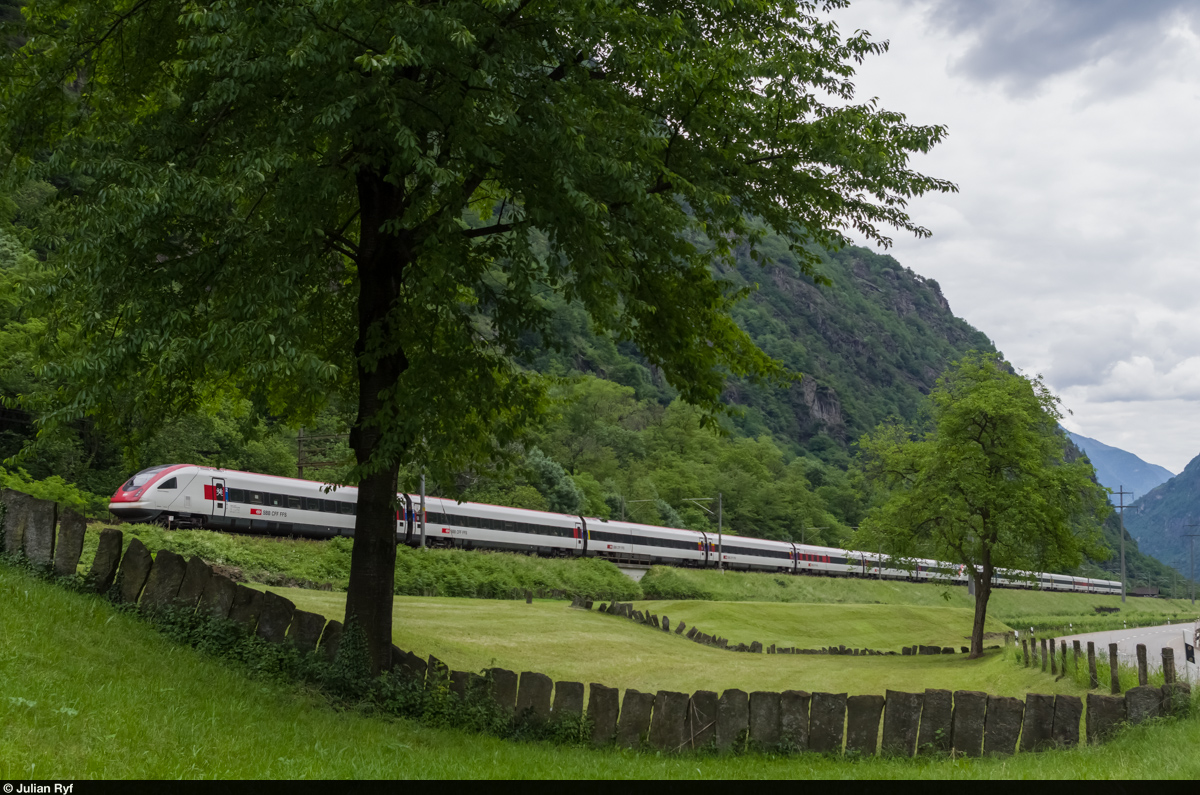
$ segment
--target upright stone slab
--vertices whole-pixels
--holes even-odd
[[[1030,660],[1028,639],[1022,639],[1022,649],[1023,653],[1024,667],[1028,668],[1030,665]]]
[[[954,705],[952,731],[952,749],[969,757],[978,757],[981,753],[987,705],[987,694],[983,692],[959,690],[954,693]]]
[[[1079,745],[1080,734],[1079,730],[1083,709],[1083,703],[1081,698],[1077,696],[1058,694],[1055,699],[1055,704],[1052,737],[1054,744],[1061,747],[1073,748]]]
[[[1191,697],[1191,687],[1188,682],[1176,681],[1162,686],[1164,715],[1185,715],[1190,711]]]
[[[862,756],[872,756],[876,753],[879,737],[880,721],[885,701],[884,697],[879,695],[855,695],[847,699],[846,753],[854,752]]]
[[[1054,714],[1054,695],[1029,693],[1026,697],[1022,728],[1020,748],[1022,752],[1032,752],[1046,749],[1052,745]]]
[[[781,702],[779,692],[755,691],[749,695],[749,739],[755,745],[764,749],[774,749],[779,745],[781,736]]]
[[[780,694],[781,747],[794,752],[809,750],[809,727],[811,695],[808,691],[788,690]]]
[[[1073,640],[1073,669],[1077,672],[1079,668],[1079,660],[1082,655],[1081,642],[1080,640]]]
[[[686,628],[686,624],[682,620],[677,623],[674,633],[678,635],[684,632]]]
[[[184,609],[195,610],[212,575],[212,568],[197,556],[193,556],[187,562],[183,580],[175,597],[175,603]]]
[[[718,696],[716,692],[703,690],[693,693],[689,701],[686,729],[688,746],[691,750],[704,748],[714,741],[716,734],[718,707]]]
[[[1090,689],[1095,689],[1099,687],[1099,683],[1097,670],[1097,666],[1094,642],[1088,640],[1087,651],[1090,684],[1089,685]]]
[[[1061,654],[1060,663],[1060,669],[1062,676],[1067,673],[1066,661],[1067,663],[1067,652],[1066,639],[1060,641],[1060,650]]]
[[[749,705],[747,692],[737,689],[728,689],[723,692],[718,702],[717,708],[716,747],[719,752],[726,752],[732,750],[743,751],[743,743],[749,731]]]
[[[1169,685],[1177,682],[1174,652],[1174,648],[1170,647],[1164,647],[1161,649],[1162,667],[1164,678],[1164,683]]]
[[[198,608],[200,612],[217,619],[225,619],[229,617],[235,597],[237,584],[227,577],[219,574],[213,574],[205,586],[200,598]]]
[[[983,749],[984,754],[990,756],[1015,754],[1017,743],[1021,730],[1025,704],[1018,698],[993,696],[988,696]]]
[[[121,556],[123,541],[123,535],[120,530],[113,528],[106,528],[101,531],[95,557],[86,579],[88,587],[97,593],[106,593],[112,586],[116,577]]]
[[[923,752],[927,750],[938,751],[949,751],[951,745],[952,691],[937,689],[925,689],[918,741],[918,751]]]
[[[1140,687],[1148,684],[1148,667],[1147,650],[1145,644],[1136,644],[1136,655],[1138,678],[1138,683]]]
[[[330,620],[325,627],[317,648],[318,652],[326,661],[331,662],[335,661],[339,650],[343,631],[343,624],[335,620]]]
[[[54,573],[59,576],[72,576],[76,574],[84,542],[86,529],[86,519],[74,510],[67,508],[62,510],[59,517],[57,538],[55,543],[54,566]]]
[[[309,611],[295,610],[292,615],[291,626],[287,637],[289,642],[302,653],[309,653],[314,652],[326,624],[326,620],[324,616]]]
[[[904,757],[911,757],[915,752],[918,737],[923,698],[923,694],[887,690],[885,696],[885,706],[881,747],[881,754]]]
[[[1116,696],[1096,694],[1087,694],[1086,726],[1086,738],[1089,743],[1098,744],[1111,737],[1126,719],[1125,705],[1127,700]]]
[[[592,725],[592,745],[598,747],[603,746],[612,741],[616,733],[619,711],[619,694],[617,689],[596,683],[590,683],[589,688],[589,695],[587,715]]]
[[[263,593],[257,590],[249,588],[239,583],[235,587],[233,602],[230,610],[229,619],[244,625],[252,634],[256,629],[263,605]]]
[[[118,597],[122,603],[136,604],[139,599],[144,585],[149,575],[153,561],[150,552],[140,540],[135,537],[130,542],[123,557],[119,574],[119,582]]]
[[[631,689],[627,689],[623,698],[617,730],[617,746],[624,748],[638,748],[649,733],[655,697],[653,693],[645,693]]]
[[[1051,638],[1049,641],[1049,654],[1050,672],[1052,676],[1057,676],[1057,666],[1056,643],[1055,639]]]
[[[11,489],[4,489],[0,497],[5,505],[3,544],[3,552],[10,557],[17,557],[24,554],[24,543],[26,530],[29,519],[29,510],[34,497]]]
[[[450,669],[446,664],[434,655],[429,655],[426,661],[412,653],[403,652],[404,660],[402,664],[417,675],[418,679],[423,678],[426,689],[434,689],[444,686],[448,687],[450,676]],[[392,650],[399,650],[394,645]]]
[[[57,517],[57,504],[51,501],[36,499],[30,499],[28,506],[27,522],[24,535],[24,555],[37,568],[48,569],[53,565],[55,536],[55,529]]]
[[[670,691],[658,691],[655,696],[654,708],[649,738],[650,745],[659,750],[676,753],[685,748],[687,744],[686,728],[689,699],[688,694]]]
[[[554,720],[582,717],[584,700],[584,686],[581,682],[559,681],[554,684],[554,696],[551,714]]]
[[[842,749],[847,701],[847,693],[835,694],[817,692],[812,695],[810,710],[809,749],[815,752],[840,754]]]
[[[662,631],[666,632],[670,632],[670,621],[668,616],[664,615],[661,620],[661,627]]]
[[[516,715],[522,719],[539,723],[543,723],[549,720],[551,708],[553,681],[545,674],[527,671],[521,673],[519,683],[516,707]]]
[[[264,594],[261,614],[255,633],[261,638],[271,643],[283,643],[286,637],[288,628],[291,623],[295,607],[291,600],[269,591]]]
[[[1119,678],[1118,644],[1114,643],[1109,643],[1110,682],[1111,692],[1114,695],[1120,694],[1121,690]]]
[[[462,700],[466,700],[471,680],[471,675],[469,672],[455,671],[450,671],[449,676],[449,689],[452,694]]]
[[[186,570],[186,563],[183,557],[169,550],[160,550],[152,565],[139,605],[141,611],[146,614],[152,614],[170,605],[174,600],[182,583]]]
[[[438,687],[441,682],[448,677],[448,667],[434,656],[430,655],[428,659],[423,658],[412,652],[406,651],[393,644],[391,648],[392,655],[391,666],[392,670],[407,679],[416,686],[428,689]]]
[[[1128,690],[1125,694],[1126,717],[1129,723],[1135,725],[1149,719],[1160,717],[1162,713],[1162,693],[1160,687],[1140,686]]]
[[[1040,638],[1041,654],[1041,668],[1042,672],[1047,672],[1048,655],[1047,652],[1047,638]]]
[[[499,668],[493,668],[488,671],[492,680],[491,689],[492,697],[496,704],[505,712],[511,715],[515,712],[519,680],[518,675],[511,671]]]

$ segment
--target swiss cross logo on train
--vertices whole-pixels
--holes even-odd
[[[250,511],[251,515],[262,515],[263,511],[259,508],[251,508]]]

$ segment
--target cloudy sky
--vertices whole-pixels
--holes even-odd
[[[1200,224],[1200,4],[1167,0],[858,0],[836,16],[844,32],[862,29],[890,42],[890,52],[863,65],[856,80],[860,99],[879,97],[882,107],[906,113],[912,122],[947,124],[950,138],[934,152],[915,161],[919,170],[957,182],[961,192],[916,200],[912,215],[935,233],[928,241],[896,236],[891,254],[916,272],[938,280],[953,310],[990,336],[1013,364],[1029,374],[1041,373],[1071,411],[1063,423],[1073,431],[1125,449],[1178,473],[1200,450]]]

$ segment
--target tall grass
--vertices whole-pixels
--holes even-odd
[[[1168,719],[1126,729],[1109,744],[1005,758],[971,759],[946,757],[837,759],[818,755],[677,756],[567,747],[540,742],[517,742],[385,716],[366,708],[333,709],[317,691],[262,676],[250,676],[244,667],[204,655],[157,632],[138,617],[120,612],[99,597],[70,593],[5,566],[0,570],[0,779],[185,779],[500,778],[804,779],[823,778],[983,779],[1200,778],[1200,719]]]
[[[397,548],[395,593],[399,595],[510,598],[518,591],[561,592],[568,598],[582,596],[598,600],[632,600],[642,597],[641,588],[609,562],[596,559],[552,559],[518,554],[441,549],[413,549],[403,546]],[[348,586],[352,539],[336,538],[324,541],[235,535],[201,530],[170,530],[154,525],[122,525],[120,529],[128,536],[138,537],[152,550],[167,549],[185,556],[196,555],[211,563],[236,568],[244,580],[271,585],[289,585],[344,590]],[[86,535],[81,565],[87,568],[94,558],[101,526],[91,525]]]
[[[1056,663],[1059,667],[1059,675],[1056,679],[1068,678],[1082,688],[1091,690],[1089,666],[1085,647],[1076,661],[1072,647],[1068,647],[1065,662],[1060,648],[1056,653]],[[1097,679],[1097,688],[1093,692],[1107,694],[1111,693],[1111,667],[1107,649],[1097,649],[1096,659]],[[1121,693],[1139,685],[1137,666],[1118,657],[1117,672],[1119,687]],[[1024,668],[1024,652],[1020,645],[1015,644],[1010,647],[1010,652],[1007,656],[1015,665]],[[1164,675],[1162,670],[1149,669],[1147,682],[1150,686],[1161,687],[1164,683]],[[1041,657],[1034,658],[1031,650],[1030,668],[1041,669]],[[1200,687],[1193,694],[1193,710],[1200,704]]]

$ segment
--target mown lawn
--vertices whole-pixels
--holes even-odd
[[[590,595],[599,600],[637,600],[652,596],[668,601],[760,602],[847,605],[907,605],[915,607],[973,609],[973,601],[964,588],[893,581],[682,569],[654,566],[638,585],[609,563],[598,559],[544,559],[523,555],[455,550],[414,550],[400,546],[396,569],[396,592],[403,595],[508,599],[514,591],[528,589]],[[122,525],[126,538],[136,535],[153,551],[166,548],[186,556],[198,555],[209,562],[237,568],[246,580],[271,585],[327,585],[336,591],[344,591],[348,579],[351,539],[323,541],[243,536],[201,530],[171,531],[152,525]],[[997,622],[1024,629],[1033,624],[1040,630],[1073,624],[1077,632],[1117,628],[1125,621],[1141,625],[1196,618],[1199,612],[1185,600],[1131,599],[1123,605],[1118,597],[1002,589],[993,592],[988,615]],[[924,642],[958,646],[954,636],[964,634],[947,630],[938,639],[887,640],[896,647]],[[101,527],[93,524],[87,533],[81,568],[90,566]],[[783,642],[732,634],[713,628],[736,642]],[[1097,606],[1121,608],[1118,614],[1096,614]],[[829,642],[850,644],[849,640],[831,638]],[[673,613],[665,607],[656,612]],[[903,624],[895,634],[903,635]]]
[[[238,668],[169,642],[137,617],[120,613],[98,597],[71,593],[0,565],[0,778],[279,778],[917,778],[921,779],[1194,778],[1200,776],[1200,720],[1189,719],[1135,727],[1106,746],[997,759],[840,760],[816,756],[679,757],[512,742],[331,708],[319,695],[293,686],[250,679]]]
[[[536,600],[530,605],[516,601],[396,597],[393,639],[400,648],[425,656],[434,655],[456,670],[476,670],[496,666],[516,671],[537,670],[555,679],[650,691],[662,689],[686,692],[727,689],[766,690],[798,689],[858,694],[933,688],[985,690],[998,695],[1024,696],[1026,692],[1084,692],[1074,683],[1015,666],[998,650],[972,662],[963,655],[906,657],[778,655],[738,653],[708,647],[613,616],[574,609],[559,600]],[[969,629],[970,617],[958,609],[873,606],[875,619],[860,636],[856,628],[865,626],[862,606],[820,605],[821,622],[837,622],[840,610],[856,617],[841,633],[844,644],[862,647],[892,622],[904,622],[907,637],[944,635]],[[781,625],[789,612],[801,628],[813,611],[811,605],[766,605],[743,603],[710,603],[727,627],[754,620],[766,607],[777,608]],[[271,587],[301,608],[339,619],[344,613],[344,593]],[[705,630],[719,631],[716,620]],[[805,631],[800,630],[795,639],[799,645]]]

